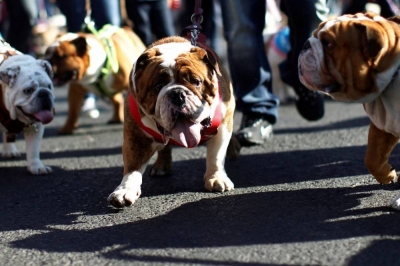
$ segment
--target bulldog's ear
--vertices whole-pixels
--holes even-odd
[[[45,71],[51,79],[53,78],[54,74],[52,70],[52,66],[51,65],[48,61],[39,59],[38,58],[37,62],[40,66],[44,68]]]
[[[324,21],[322,22],[321,22],[317,28],[312,32],[312,36],[316,38],[318,38],[318,34],[321,29],[325,27],[325,25],[327,22],[328,21]]]
[[[362,32],[361,35],[362,39],[361,40],[364,55],[369,59],[376,59],[380,53],[385,44],[383,37],[380,31],[378,31],[375,27],[371,26],[368,26],[361,23],[356,23],[355,27]]]
[[[193,47],[190,52],[195,53],[196,53],[199,55],[199,59],[203,60],[207,65],[219,75],[221,75],[218,64],[217,56],[214,52],[209,49],[204,49],[197,47]]]
[[[11,88],[14,86],[16,79],[20,71],[20,67],[18,66],[14,67],[8,68],[6,70],[0,71],[0,80]]]
[[[87,53],[88,49],[88,45],[85,37],[80,36],[70,42],[76,47],[76,48],[78,56],[82,57],[83,55]]]
[[[400,24],[400,16],[392,16],[394,17],[387,18],[387,20],[392,21],[398,24]]]
[[[161,55],[161,53],[158,49],[154,48],[151,48],[149,49],[140,55],[135,64],[135,73],[140,69],[142,69],[146,67],[150,58]]]

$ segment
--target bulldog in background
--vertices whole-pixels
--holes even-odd
[[[194,46],[186,39],[179,37],[167,37],[154,43],[139,57],[132,70],[130,80],[131,85],[125,102],[124,138],[122,150],[124,163],[124,175],[121,183],[108,198],[109,203],[116,207],[123,207],[132,205],[141,195],[142,176],[149,161],[153,154],[158,150],[158,157],[149,174],[157,177],[171,173],[171,144],[191,148],[207,141],[206,172],[204,176],[205,188],[210,191],[217,191],[222,192],[234,189],[234,185],[226,174],[224,167],[225,156],[232,136],[235,101],[230,80],[227,73],[222,67],[213,51],[206,47]],[[234,138],[228,155],[234,156],[239,154]]]
[[[368,170],[380,184],[388,184],[399,180],[395,170],[388,162],[388,157],[398,142],[400,135],[400,35],[400,17],[394,17],[386,19],[373,13],[358,14],[352,15],[346,15],[321,23],[317,29],[313,32],[313,36],[305,43],[304,48],[299,57],[299,75],[301,82],[311,90],[320,91],[339,101],[362,103],[366,112],[371,119],[365,163]],[[390,203],[393,208],[400,210],[400,195]]]
[[[68,33],[59,37],[58,41],[47,49],[45,57],[51,64],[54,72],[54,77],[53,81],[55,86],[61,86],[70,82],[68,97],[68,102],[69,106],[67,120],[64,126],[60,129],[59,133],[64,134],[72,134],[78,125],[78,119],[85,94],[90,91],[110,100],[113,107],[113,115],[109,123],[121,123],[123,120],[123,92],[127,92],[129,85],[129,74],[134,63],[138,57],[145,49],[144,44],[134,32],[127,27],[121,28],[108,25],[96,34],[82,33]]]
[[[26,143],[26,147],[27,167],[29,172],[34,175],[47,174],[53,171],[51,168],[43,164],[40,159],[40,146],[44,131],[44,124],[50,123],[53,119],[54,115],[54,99],[52,79],[53,74],[49,63],[43,60],[36,60],[32,56],[14,53],[11,57],[10,50],[6,50],[6,57],[2,52],[2,62],[0,66],[0,130],[3,131],[3,150],[1,154],[3,158],[9,158],[21,156],[18,151],[14,142],[17,134],[24,132]],[[6,43],[0,42],[1,49],[12,49]]]

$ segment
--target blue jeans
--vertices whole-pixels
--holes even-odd
[[[121,26],[121,17],[120,13],[119,0],[91,0],[91,7],[92,11],[91,16],[92,19],[95,23],[96,28],[99,29],[106,24],[111,24],[117,26]],[[67,27],[69,32],[77,32],[81,31],[84,20],[86,16],[85,4],[85,0],[57,0],[57,3],[61,11],[66,17],[67,23]]]
[[[166,0],[152,0],[148,1],[144,0],[126,0],[126,8],[127,14],[129,18],[133,23],[133,29],[142,40],[146,46],[150,45],[155,40],[170,36],[175,35],[175,31],[173,19],[171,11]]]
[[[276,96],[272,93],[272,78],[270,66],[266,55],[262,33],[265,25],[266,0],[220,0],[224,31],[224,35],[227,42],[228,50],[228,57],[230,73],[237,101],[237,109],[248,115],[257,115],[262,116],[269,122],[273,124],[277,121],[279,101]]]
[[[290,29],[290,42],[291,48],[285,61],[282,62],[279,66],[281,79],[286,83],[293,87],[301,86],[301,84],[298,75],[298,58],[304,44],[311,35],[313,30],[317,28],[320,22],[326,18],[328,11],[326,4],[326,0],[281,0],[280,7],[283,13],[287,14],[288,20],[288,25]]]

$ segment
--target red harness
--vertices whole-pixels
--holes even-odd
[[[211,123],[211,125],[201,131],[201,139],[199,145],[207,141],[212,137],[217,134],[219,126],[220,126],[222,118],[222,114],[221,107],[222,102],[220,88],[218,88],[218,94],[216,97],[217,103]],[[129,97],[129,105],[131,114],[133,118],[143,131],[144,130],[147,134],[153,137],[155,141],[159,142],[164,144],[163,136],[161,134],[146,126],[142,123],[140,113],[135,99],[131,93],[126,97]],[[170,139],[169,142],[170,143],[177,146],[184,146],[179,143],[173,139]]]

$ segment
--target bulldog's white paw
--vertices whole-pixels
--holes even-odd
[[[21,155],[18,150],[15,144],[13,143],[4,143],[3,152],[2,150],[1,157],[4,158],[16,158],[21,156]]]
[[[48,166],[46,166],[39,160],[33,160],[29,163],[28,168],[28,170],[31,174],[36,175],[44,175],[48,174],[52,172],[52,168]]]
[[[142,176],[141,172],[134,171],[124,176],[120,185],[115,189],[113,193],[111,193],[107,199],[110,204],[115,207],[119,208],[131,206],[140,196],[141,192]]]
[[[141,190],[140,186],[136,188],[121,188],[117,187],[117,189],[112,193],[111,193],[107,199],[109,203],[113,206],[117,208],[127,207],[133,205],[135,201],[139,198],[141,194]]]
[[[206,176],[204,177],[205,181],[205,188],[209,191],[213,191],[220,192],[229,191],[234,189],[234,185],[227,175],[226,175],[225,171],[219,171],[210,176]]]
[[[400,194],[399,194],[392,200],[391,205],[391,206],[393,209],[400,210]]]

